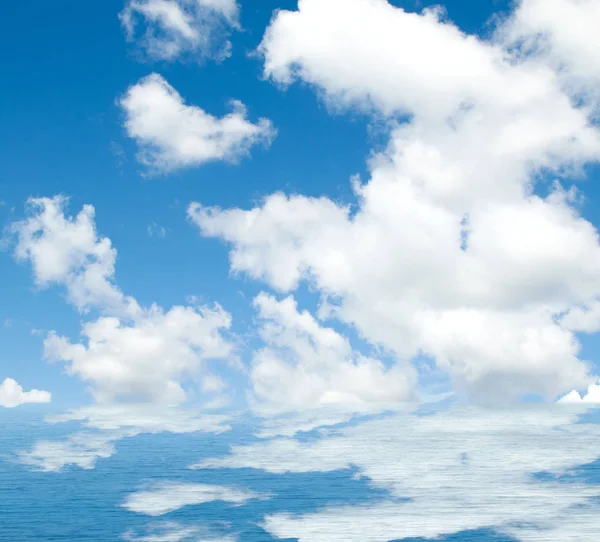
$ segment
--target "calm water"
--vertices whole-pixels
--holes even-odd
[[[39,414],[0,412],[0,541],[23,542],[67,541],[72,542],[103,542],[123,540],[144,540],[150,542],[180,542],[212,540],[237,540],[247,542],[282,540],[344,540],[343,529],[351,540],[375,540],[385,532],[405,532],[408,524],[426,529],[428,519],[453,523],[443,530],[451,530],[461,506],[446,513],[455,498],[465,500],[464,525],[477,527],[443,533],[435,540],[473,542],[521,540],[520,535],[501,526],[511,525],[518,530],[528,515],[505,501],[523,498],[523,493],[535,489],[522,503],[531,508],[531,519],[551,526],[567,512],[573,519],[573,540],[594,540],[592,520],[596,512],[600,532],[600,502],[594,492],[600,485],[600,446],[596,416],[588,415],[585,433],[573,424],[548,429],[546,416],[542,422],[525,421],[523,432],[516,421],[501,419],[502,429],[482,431],[475,416],[471,428],[453,418],[439,421],[389,420],[351,424],[322,432],[314,430],[288,438],[260,439],[254,436],[256,427],[247,422],[234,423],[231,430],[223,433],[143,434],[115,441],[115,451],[85,468],[67,464],[50,473],[23,463],[19,451],[31,451],[38,441],[54,443],[48,452],[59,464],[70,456],[95,455],[85,440],[105,434],[101,431],[84,430],[84,439],[69,441],[73,435],[82,435],[79,423],[47,425]],[[217,496],[209,499],[181,497],[194,484],[246,492],[246,497]],[[539,457],[539,468],[529,464],[528,441],[532,448],[548,449],[551,459]],[[536,502],[564,500],[564,509],[533,510]],[[148,492],[138,509],[124,506],[135,492]],[[563,446],[568,469],[546,471],[562,461],[557,447]],[[424,541],[432,533],[423,529],[425,535],[391,539],[406,542]],[[531,476],[524,482],[514,482],[514,470],[523,468]],[[205,465],[209,460],[238,457],[228,465]],[[558,540],[550,529],[538,532],[538,540]],[[530,540],[535,540],[535,525],[522,527]],[[405,522],[390,526],[404,510],[408,510]],[[573,444],[575,438],[588,450],[579,451]],[[319,525],[334,525],[331,535]],[[476,502],[489,498],[490,503],[480,508]],[[272,523],[264,522],[268,517],[283,518]],[[489,521],[499,521],[501,525],[484,525]]]

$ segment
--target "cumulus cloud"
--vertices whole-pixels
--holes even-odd
[[[113,313],[133,315],[139,311],[139,307],[133,298],[124,296],[114,283],[116,251],[108,238],[98,236],[95,226],[95,211],[93,206],[87,205],[74,217],[69,217],[64,214],[69,199],[61,195],[51,198],[30,198],[27,204],[28,218],[14,223],[9,227],[18,240],[14,252],[18,261],[27,262],[31,264],[36,284],[41,288],[54,284],[66,285],[69,301],[81,311],[86,312],[93,307],[101,307]]]
[[[254,353],[250,376],[253,392],[258,403],[255,407],[279,408],[296,410],[334,405],[344,405],[357,410],[375,403],[385,404],[413,399],[412,390],[414,376],[410,368],[397,365],[388,369],[381,361],[365,357],[353,351],[348,340],[331,328],[322,327],[314,317],[306,311],[299,312],[294,298],[289,297],[280,301],[272,296],[262,293],[253,301],[261,321],[260,334],[266,346]]]
[[[600,80],[600,52],[597,46],[597,29],[600,24],[600,5],[594,0],[521,0],[509,21],[502,29],[502,37],[507,40],[523,54],[535,56],[551,64],[573,92],[581,91],[593,93],[596,100],[599,96],[598,87]]]
[[[65,362],[68,373],[90,384],[90,390],[97,401],[152,401],[175,404],[183,402],[189,397],[183,381],[200,378],[206,360],[234,361],[233,345],[222,335],[231,325],[231,316],[219,306],[175,306],[167,311],[158,306],[141,307],[135,299],[124,295],[113,281],[117,254],[109,239],[98,237],[94,220],[94,208],[88,205],[74,218],[65,215],[65,197],[31,199],[29,206],[29,215],[25,220],[12,224],[12,230],[17,239],[15,254],[18,259],[31,262],[36,281],[41,287],[55,282],[66,287],[69,300],[82,311],[99,310],[103,316],[84,322],[82,329],[85,343],[74,343],[53,331],[48,334],[44,342],[44,355],[49,362]]]
[[[437,9],[412,14],[381,0],[300,0],[297,11],[278,11],[259,46],[266,76],[278,84],[309,83],[336,109],[356,108],[391,119],[388,148],[370,158],[368,182],[353,181],[358,207],[343,206],[330,199],[272,194],[252,210],[224,209],[193,203],[188,212],[204,236],[221,238],[231,245],[231,269],[263,281],[282,292],[291,292],[307,281],[324,299],[320,313],[355,327],[364,339],[395,353],[401,361],[427,356],[451,376],[457,389],[479,400],[508,400],[533,392],[552,400],[570,389],[588,386],[593,380],[588,364],[579,358],[580,345],[574,332],[600,330],[600,309],[600,248],[597,229],[578,212],[582,195],[568,184],[584,165],[600,159],[600,131],[594,120],[596,94],[581,85],[574,94],[575,74],[566,55],[560,67],[545,55],[522,53],[507,36],[518,14],[508,18],[489,41],[463,33]],[[593,2],[577,2],[577,12],[596,17]],[[518,9],[541,9],[541,2],[525,0]],[[595,34],[586,38],[597,45]]]
[[[560,540],[556,533],[564,534],[563,540],[575,539],[578,532],[591,534],[597,526],[593,499],[600,495],[600,486],[536,479],[533,474],[543,472],[551,477],[570,473],[575,468],[596,460],[600,425],[575,423],[581,410],[552,405],[531,405],[514,409],[481,409],[463,406],[425,416],[402,413],[341,428],[321,431],[315,439],[281,438],[233,447],[229,456],[203,460],[195,468],[221,468],[260,469],[274,474],[335,471],[341,469],[358,468],[356,475],[367,477],[371,485],[388,492],[387,499],[358,506],[331,505],[314,512],[302,514],[275,513],[266,517],[263,526],[274,538],[297,539],[301,542],[384,542],[414,537],[431,539],[463,531],[484,528],[507,532],[521,540]]]
[[[575,390],[573,390],[558,400],[558,403],[569,404],[578,404],[582,403],[595,404],[600,404],[600,382],[596,384],[590,384],[587,389],[587,393],[582,396]]]
[[[148,489],[138,491],[127,496],[122,506],[130,511],[151,516],[160,516],[187,506],[201,504],[214,501],[222,501],[236,505],[241,505],[252,499],[265,499],[265,496],[246,490],[206,484],[169,482],[162,482]]]
[[[262,118],[255,124],[246,119],[246,108],[240,101],[231,101],[233,111],[221,118],[214,117],[197,106],[187,105],[177,91],[163,78],[157,74],[152,74],[130,87],[119,103],[125,114],[125,128],[129,136],[135,139],[140,148],[138,160],[153,172],[166,172],[185,167],[196,166],[213,160],[223,160],[234,161],[249,154],[250,148],[258,144],[269,145],[275,134],[275,129],[269,120]]]
[[[29,403],[47,403],[51,402],[51,393],[47,391],[43,391],[35,389],[28,391],[24,391],[21,385],[19,385],[13,378],[6,378],[0,385],[0,407],[12,408]]]
[[[231,29],[239,29],[239,7],[236,0],[127,0],[126,5],[119,17],[126,34],[128,41],[136,41],[150,58],[169,61],[185,56],[200,61],[208,59],[222,60],[231,55],[231,44],[227,39]]]
[[[223,339],[219,331],[229,329],[231,317],[219,307],[198,309],[179,306],[166,312],[154,306],[141,318],[128,325],[115,317],[105,317],[83,324],[82,334],[86,340],[86,344],[73,344],[65,337],[50,332],[44,343],[45,358],[52,362],[67,362],[67,372],[93,384],[92,392],[97,402],[109,402],[125,398],[156,401],[175,404],[185,402],[187,395],[180,382],[188,374],[198,373],[205,359],[226,359],[232,355],[232,346]]]

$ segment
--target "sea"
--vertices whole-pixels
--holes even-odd
[[[388,413],[378,416],[350,416],[319,421],[318,417],[266,422],[243,415],[233,416],[218,429],[200,430],[175,424],[177,413],[164,413],[169,423],[160,427],[130,421],[125,432],[118,422],[100,424],[91,412],[62,423],[48,423],[48,412],[32,409],[0,410],[0,542],[236,542],[421,542],[428,540],[448,542],[577,541],[600,541],[600,416],[597,410],[539,409],[482,412],[470,409],[423,413]]]

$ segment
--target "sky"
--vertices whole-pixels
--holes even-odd
[[[323,407],[366,414],[445,399],[477,404],[527,402],[600,402],[600,242],[596,228],[600,215],[599,43],[600,5],[596,0],[523,0],[510,5],[496,1],[431,3],[372,0],[320,0],[240,2],[233,0],[144,0],[49,3],[31,0],[5,5],[0,34],[4,76],[0,109],[0,220],[2,224],[0,331],[0,406],[43,409],[108,408],[122,404],[197,406],[212,412],[239,409],[260,413],[299,413]]]
[[[96,2],[22,0],[3,7],[0,28],[3,81],[0,104],[0,437],[1,537],[37,541],[58,533],[80,539],[150,542],[235,541],[361,542],[478,541],[588,542],[596,539],[599,496],[600,314],[600,48],[599,0],[449,0],[442,5],[416,0],[107,0]]]

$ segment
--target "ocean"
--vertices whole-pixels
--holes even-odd
[[[270,425],[261,435],[261,421],[242,417],[232,418],[223,429],[206,431],[181,426],[153,434],[148,424],[131,436],[122,436],[119,424],[106,424],[106,415],[59,423],[46,423],[41,412],[0,411],[0,540],[8,542],[112,542],[121,540],[152,542],[237,541],[242,542],[301,541],[420,542],[430,540],[453,542],[481,542],[598,540],[593,533],[600,534],[600,428],[596,413],[567,415],[554,409],[483,413],[471,409],[427,415],[390,414],[320,427],[314,420],[299,433],[287,425]]]

